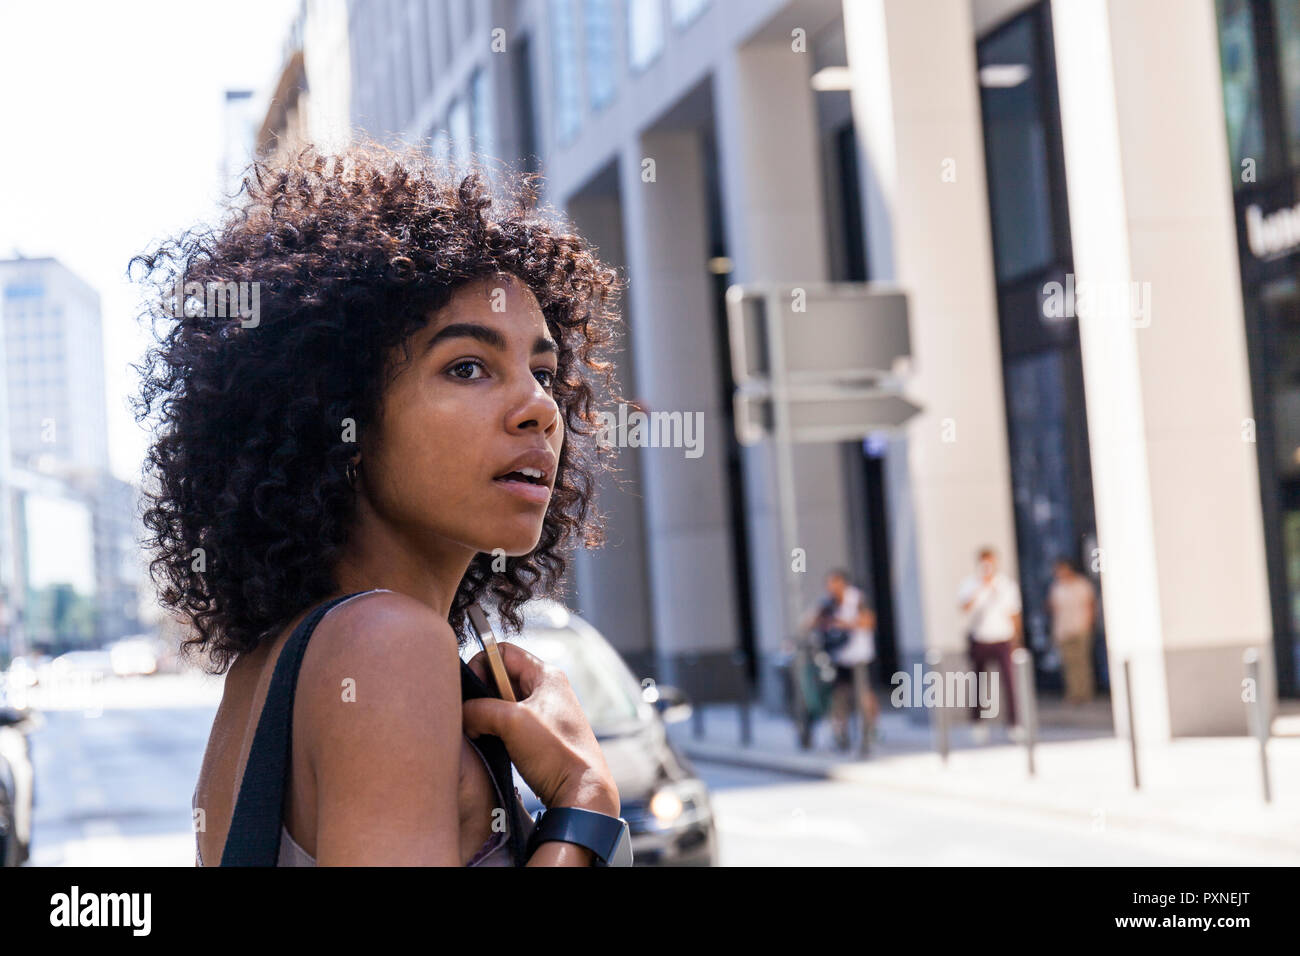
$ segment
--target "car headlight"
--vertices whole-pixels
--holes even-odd
[[[648,808],[652,816],[660,826],[670,826],[678,822],[684,814],[700,809],[707,802],[707,791],[703,783],[697,780],[686,780],[666,785],[657,790],[649,802]]]

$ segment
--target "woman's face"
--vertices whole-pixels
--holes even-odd
[[[447,305],[411,341],[411,361],[385,389],[377,428],[364,439],[360,473],[369,502],[380,518],[404,534],[422,536],[417,544],[449,542],[480,552],[517,556],[531,552],[538,543],[556,477],[556,465],[564,437],[563,419],[552,395],[557,362],[556,347],[534,294],[516,278],[504,276],[477,280],[460,288]],[[541,470],[529,478],[517,473],[510,480],[501,477],[521,467]]]

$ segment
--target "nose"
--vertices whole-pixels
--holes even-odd
[[[560,423],[559,407],[554,399],[530,371],[527,380],[531,383],[531,387],[523,400],[510,415],[507,424],[508,430],[518,433],[537,431],[548,438],[554,434]]]

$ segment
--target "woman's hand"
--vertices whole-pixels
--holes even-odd
[[[514,644],[499,641],[498,648],[518,702],[483,697],[462,703],[463,730],[470,737],[488,734],[500,737],[522,778],[546,807],[572,806],[618,816],[621,808],[617,789],[596,738],[564,673]],[[490,688],[493,684],[484,651],[471,658],[468,665]]]

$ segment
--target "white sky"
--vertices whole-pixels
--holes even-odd
[[[137,481],[148,438],[129,412],[128,399],[138,385],[129,364],[140,359],[150,340],[136,319],[142,291],[124,278],[127,261],[155,241],[210,217],[218,191],[223,129],[223,93],[229,88],[265,89],[276,72],[297,0],[114,0],[0,0],[0,255],[55,256],[100,292],[103,323],[109,443],[113,471],[120,477]]]

